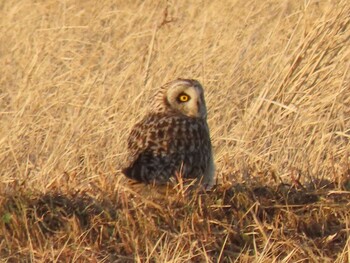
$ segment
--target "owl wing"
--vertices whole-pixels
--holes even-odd
[[[184,178],[198,178],[202,176],[207,168],[211,152],[211,145],[209,135],[209,131],[205,120],[201,120],[174,115],[170,115],[154,114],[146,117],[140,122],[133,127],[128,140],[129,156],[127,165],[122,171],[126,176],[137,181],[149,183],[153,182],[160,184],[167,182],[171,176],[181,169],[182,174]]]
[[[161,183],[168,181],[170,175],[175,166],[175,162],[172,158],[168,151],[168,146],[166,143],[166,138],[170,128],[173,124],[170,118],[161,114],[150,114],[134,126],[128,138],[128,147],[129,153],[126,165],[122,170],[123,174],[132,179],[142,182],[148,183],[152,182]]]

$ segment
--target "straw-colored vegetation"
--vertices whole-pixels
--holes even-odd
[[[203,1],[60,1],[2,0],[0,4],[0,257],[3,262],[288,262],[350,262],[350,5],[348,0],[320,1],[271,0]],[[143,114],[151,96],[159,86],[178,77],[198,79],[205,87],[211,133],[215,155],[217,183],[209,193],[187,192],[177,188],[169,193],[158,193],[158,189],[131,186],[119,172],[125,158],[127,134],[134,122]]]

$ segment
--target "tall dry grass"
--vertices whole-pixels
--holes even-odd
[[[0,254],[11,262],[25,255],[28,261],[63,260],[79,261],[90,260],[182,261],[194,259],[202,261],[229,260],[265,262],[277,261],[292,262],[309,259],[316,261],[322,258],[344,262],[349,258],[349,220],[348,203],[336,203],[327,213],[316,205],[317,214],[308,217],[310,221],[329,226],[335,219],[342,235],[334,254],[319,250],[313,239],[299,239],[278,231],[283,217],[294,218],[288,229],[300,228],[300,209],[289,215],[283,207],[267,225],[253,213],[258,211],[252,198],[235,193],[229,201],[224,198],[231,184],[241,183],[253,185],[259,182],[265,185],[291,184],[300,186],[318,188],[331,181],[337,193],[349,191],[350,110],[349,45],[350,5],[347,0],[327,1],[162,1],[20,1],[0,1],[0,188],[3,219],[0,230]],[[207,197],[170,197],[158,205],[159,199],[146,201],[125,186],[119,169],[125,158],[125,141],[131,126],[143,113],[151,96],[161,84],[178,77],[195,78],[201,81],[205,88],[219,187]],[[70,197],[54,198],[60,207],[70,207],[70,212],[64,212],[68,222],[58,224],[71,227],[53,238],[57,246],[51,246],[42,228],[30,227],[47,212],[28,216],[27,212],[51,202],[49,198],[40,203],[41,195],[57,192]],[[97,213],[88,229],[82,229],[74,215],[94,201],[80,201],[79,194],[99,201],[111,210],[120,209],[126,213],[122,217],[100,215],[104,209],[92,209]],[[239,212],[225,222],[218,220],[227,212],[224,207],[238,205],[251,216]],[[86,236],[97,229],[109,240],[87,241]],[[263,194],[267,202],[280,199],[274,195]],[[238,223],[243,230],[239,238],[228,235],[242,231],[235,228]],[[331,229],[321,237],[326,238],[334,234]],[[172,216],[179,220],[170,228]],[[204,213],[202,199],[209,203]],[[199,233],[203,243],[193,237]],[[301,240],[305,241],[305,247],[297,246]],[[330,216],[330,211],[338,215],[336,219]],[[138,236],[145,231],[149,238]],[[120,239],[111,240],[117,232]],[[196,221],[201,227],[190,226]],[[157,225],[169,229],[158,230]],[[254,228],[250,233],[245,226]],[[13,197],[14,193],[24,197]]]

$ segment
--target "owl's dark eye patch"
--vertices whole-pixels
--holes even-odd
[[[177,101],[181,103],[184,102],[186,102],[190,100],[190,96],[189,95],[185,93],[181,93],[177,98]]]

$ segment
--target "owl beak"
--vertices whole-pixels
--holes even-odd
[[[203,107],[202,106],[202,110],[201,117],[204,119],[208,118],[207,117],[207,112],[205,108]]]
[[[200,104],[198,104],[198,112],[200,116],[197,116],[202,118],[205,119],[207,118],[207,112],[206,108],[205,103],[202,99]]]
[[[195,110],[192,114],[193,117],[206,119],[207,117],[207,112],[205,106],[201,105],[198,104],[196,111]]]

